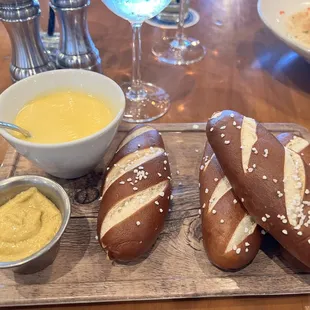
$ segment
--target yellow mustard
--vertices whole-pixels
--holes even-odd
[[[61,226],[62,218],[60,211],[51,201],[39,192],[37,188],[33,187],[26,191],[22,192],[0,207],[0,262],[7,262],[14,261],[25,258],[37,252],[52,240]]]

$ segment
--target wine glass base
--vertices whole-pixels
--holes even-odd
[[[152,50],[158,61],[169,64],[174,65],[187,65],[192,64],[198,62],[203,59],[206,53],[205,47],[201,44],[199,40],[191,38],[185,37],[182,39],[172,38],[168,37],[163,39],[163,40],[155,45]]]
[[[124,121],[132,123],[136,123],[149,122],[159,118],[165,114],[168,110],[170,106],[170,102],[169,95],[161,88],[154,85],[150,83],[145,83],[141,82],[141,87],[138,92],[133,90],[130,83],[126,83],[120,86],[125,93],[126,99],[126,105],[125,112],[123,118]]]

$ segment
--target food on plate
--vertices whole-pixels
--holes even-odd
[[[224,174],[209,143],[206,146],[200,169],[200,202],[202,209],[201,218],[202,216],[202,224],[203,244],[209,259],[217,267],[224,270],[235,270],[243,268],[249,264],[256,256],[260,248],[262,237],[261,230],[252,218],[243,207],[241,201],[236,197],[228,180]]]
[[[288,251],[306,266],[310,267],[310,189],[310,167],[302,159],[301,155],[285,147],[263,126],[252,119],[233,111],[223,111],[214,114],[207,124],[207,133],[209,141],[224,172],[231,184],[234,191],[249,213],[262,228],[268,232]]]
[[[0,207],[0,262],[9,262],[23,259],[37,252],[49,243],[54,237],[61,226],[62,218],[60,211],[49,199],[39,192],[37,188],[33,187],[20,193],[16,196]]]
[[[39,96],[35,98],[24,106],[17,115],[14,123],[26,129],[33,135],[29,138],[25,138],[22,134],[14,133],[14,136],[30,142],[47,144],[52,143],[60,143],[73,141],[93,134],[99,131],[108,125],[114,119],[113,109],[110,107],[113,105],[102,98],[98,98],[89,94],[73,90],[56,91]]]
[[[307,46],[310,47],[310,7],[299,12],[295,13],[288,17],[287,24],[287,30],[290,37],[292,37]]]
[[[121,143],[114,157],[109,165],[103,189],[103,193],[98,218],[97,232],[101,246],[105,249],[110,259],[118,261],[131,261],[136,259],[147,252],[155,242],[164,225],[165,216],[168,212],[171,193],[170,177],[170,169],[167,155],[161,135],[153,128],[149,126],[136,126]]]

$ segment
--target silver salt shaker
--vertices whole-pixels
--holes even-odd
[[[87,10],[91,0],[50,0],[50,4],[57,14],[58,20],[61,26],[61,36],[59,50],[56,56],[56,64],[58,68],[76,68],[94,71],[101,73],[102,72],[100,55],[92,40],[88,30],[87,15]]]
[[[11,78],[14,82],[35,74],[46,71],[56,69],[55,65],[50,58],[42,43],[39,32],[39,18],[41,13],[39,4],[37,0],[0,0],[0,21],[2,21],[10,37],[12,50],[12,57],[10,67]]]

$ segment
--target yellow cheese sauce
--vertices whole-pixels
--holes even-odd
[[[0,262],[7,262],[14,261],[25,258],[37,252],[51,241],[58,231],[61,225],[62,217],[58,208],[35,188],[33,187],[19,194],[0,207]]]
[[[13,134],[17,137],[31,142],[47,144],[48,143],[59,143],[73,141],[93,134],[105,127],[112,121],[114,117],[112,111],[104,101],[85,93],[74,91],[59,91],[39,96],[28,103],[19,111],[14,123],[31,132],[32,138],[24,138],[20,133]]]

